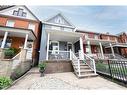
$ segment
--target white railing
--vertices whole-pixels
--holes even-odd
[[[91,54],[85,54],[88,56],[95,59],[102,59],[102,54],[100,53],[93,53]]]
[[[80,68],[80,61],[78,57],[76,57],[76,56],[70,49],[70,53],[71,57],[70,55],[71,58],[70,59],[72,60],[72,64],[75,65],[79,66],[78,67],[78,71],[79,77],[81,75]],[[75,68],[74,69],[75,71]]]
[[[48,59],[54,60],[59,59],[70,59],[70,51],[64,51],[52,50],[48,50]]]
[[[90,70],[93,70],[96,75],[96,71],[95,60],[86,54],[84,54],[85,63],[92,69]]]

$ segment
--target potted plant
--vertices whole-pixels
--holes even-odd
[[[39,65],[39,72],[42,74],[40,75],[41,77],[44,76],[44,72],[46,67],[46,63],[42,62],[44,63],[39,63],[38,67]]]

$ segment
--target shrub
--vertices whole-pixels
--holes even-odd
[[[5,55],[5,57],[7,57],[11,58],[15,56],[17,54],[18,50],[19,49],[12,48],[8,48],[10,49],[6,49],[4,53]]]
[[[0,89],[2,89],[11,85],[12,84],[12,80],[10,78],[4,77],[0,77]]]
[[[39,63],[38,68],[39,66],[40,70],[42,70],[46,67],[46,63],[42,62],[44,63]]]

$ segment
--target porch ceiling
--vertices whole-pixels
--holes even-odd
[[[18,28],[8,27],[0,26],[0,36],[4,36],[5,32],[9,32],[8,36],[11,37],[18,37],[25,38],[26,34],[30,35],[28,36],[28,40],[35,40],[36,38],[35,34],[33,34],[32,30],[26,29],[22,29]]]
[[[50,33],[50,40],[63,41],[73,42],[73,43],[79,40],[80,37],[82,37],[82,34],[80,33],[73,32],[69,32],[55,31],[48,32],[50,31],[47,32]]]

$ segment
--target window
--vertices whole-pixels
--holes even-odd
[[[30,23],[28,27],[28,29],[33,29],[31,30],[35,31],[35,24]]]
[[[26,17],[27,13],[22,11],[24,10],[20,8],[18,10],[14,10],[13,13],[13,15],[22,17]]]
[[[23,9],[19,8],[18,12],[18,16],[22,16],[23,12]]]
[[[6,24],[7,25],[5,26],[14,27],[15,22],[12,20],[8,20]]]

